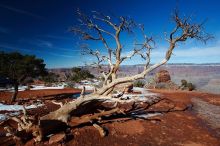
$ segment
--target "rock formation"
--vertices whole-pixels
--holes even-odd
[[[156,80],[155,78],[156,83],[167,82],[171,80],[171,78],[169,72],[166,70],[161,70],[157,73],[156,74],[156,78],[155,76]]]
[[[177,90],[178,89],[178,85],[177,85],[173,82],[171,81],[171,77],[168,71],[166,70],[159,70],[161,71],[157,72],[154,78],[155,79],[152,79],[150,83],[144,86],[147,88],[152,89],[154,88],[159,89]]]

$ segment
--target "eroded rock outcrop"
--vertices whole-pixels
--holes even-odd
[[[156,83],[167,82],[171,80],[171,78],[169,72],[166,70],[161,70],[157,73],[156,74],[155,79]]]
[[[160,70],[160,71],[156,73],[155,77],[146,85],[145,86],[146,88],[153,89],[153,88],[160,89],[176,90],[179,88],[178,85],[177,85],[173,82],[171,81],[171,77],[169,72],[166,70]]]

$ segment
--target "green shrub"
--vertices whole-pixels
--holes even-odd
[[[73,68],[72,69],[72,73],[70,77],[69,76],[69,80],[70,80],[74,82],[81,82],[79,81],[84,80],[90,78],[94,78],[94,74],[93,76],[88,70],[80,68],[75,67]]]
[[[187,87],[189,91],[195,90],[195,86],[191,83],[187,83]]]
[[[134,87],[144,87],[145,83],[139,80],[134,82]]]
[[[47,83],[50,84],[50,83],[54,83],[58,82],[59,76],[59,75],[52,72],[49,72],[47,75],[43,76],[42,75],[42,80]]]
[[[115,90],[114,89],[112,93],[115,94],[119,93]]]
[[[182,79],[181,82],[181,86],[183,87],[187,87],[187,81],[184,79]]]

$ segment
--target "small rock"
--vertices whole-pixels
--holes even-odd
[[[49,142],[49,144],[52,144],[64,141],[64,140],[66,137],[65,133],[63,131],[62,133],[56,134],[50,137]]]

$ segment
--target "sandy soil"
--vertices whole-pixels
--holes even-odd
[[[209,120],[210,118],[206,116],[215,111],[216,115],[212,115],[215,122],[219,120],[218,110],[220,105],[220,95],[197,92],[175,91],[153,90],[153,92],[159,93],[163,97],[169,99],[161,103],[151,110],[165,110],[172,104],[176,105],[176,109],[180,108],[185,105],[191,107],[193,107],[185,111],[175,111],[166,113],[161,116],[152,117],[148,120],[134,119],[122,122],[113,122],[105,123],[104,126],[109,130],[108,136],[101,138],[97,130],[93,126],[89,125],[73,129],[69,132],[74,136],[70,138],[65,142],[65,145],[84,146],[132,146],[206,146],[220,146],[220,136],[218,133],[220,129],[219,124],[214,126]],[[23,98],[33,96],[37,97],[42,96],[53,95],[63,93],[71,93],[74,91],[66,88],[65,90],[43,91],[24,91],[23,93],[19,93],[19,98]],[[60,107],[53,104],[49,101],[47,101],[46,106],[36,109],[28,111],[29,114],[37,114],[43,115]],[[16,144],[14,141],[4,136],[3,125],[0,128],[0,145]],[[0,100],[7,100],[11,97],[6,93],[0,93]],[[37,145],[49,145],[47,140]],[[24,145],[32,145],[35,143],[31,140]],[[204,110],[206,114],[201,114]],[[55,146],[60,144],[51,144]],[[208,107],[209,111],[206,111]],[[200,100],[193,100],[198,99]]]

